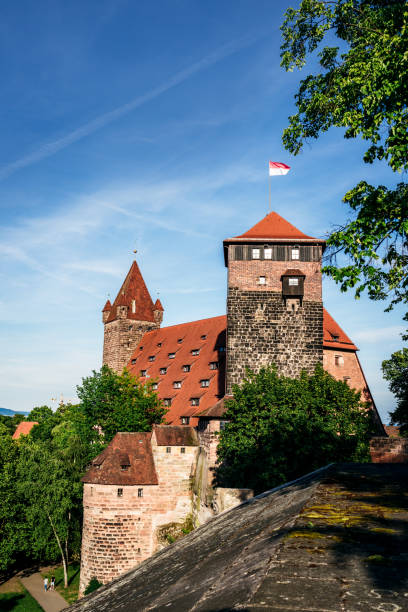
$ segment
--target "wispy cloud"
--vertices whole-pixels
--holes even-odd
[[[399,334],[403,333],[406,329],[402,326],[390,326],[386,327],[372,329],[368,329],[355,332],[353,336],[353,339],[358,342],[362,341],[366,343],[375,343],[383,341],[390,341],[399,339]]]
[[[242,49],[251,45],[264,34],[250,34],[235,40],[228,42],[186,68],[176,73],[158,86],[109,112],[103,114],[77,128],[59,139],[46,143],[33,152],[16,160],[0,168],[0,180],[3,180],[19,170],[36,163],[54,154],[124,116],[180,84],[201,71],[212,66]]]

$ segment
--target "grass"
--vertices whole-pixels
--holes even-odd
[[[43,609],[29,593],[26,589],[22,588],[21,592],[12,592],[0,594],[0,610],[3,612],[44,612]]]
[[[47,576],[50,584],[52,574],[55,577],[56,581],[56,589],[65,600],[70,604],[74,603],[78,598],[80,571],[80,563],[73,563],[68,566],[68,587],[64,588],[64,575],[62,566],[53,569],[44,573],[42,573],[43,577]]]

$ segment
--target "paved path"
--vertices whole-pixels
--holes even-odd
[[[44,610],[44,612],[59,612],[65,608],[67,608],[69,604],[64,599],[57,591],[44,591],[43,578],[39,572],[31,574],[30,576],[20,579],[23,585],[41,606]]]

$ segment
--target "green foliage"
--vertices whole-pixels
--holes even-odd
[[[368,443],[374,427],[371,414],[365,403],[361,402],[360,393],[349,387],[345,382],[336,380],[318,364],[313,375],[303,372],[298,380],[278,375],[275,368],[264,368],[257,374],[249,372],[241,386],[234,386],[233,398],[227,402],[227,412],[224,417],[229,422],[221,433],[218,454],[220,465],[217,478],[223,486],[248,487],[260,492],[297,477],[331,462],[354,461],[369,461]]]
[[[306,76],[295,97],[297,113],[289,118],[289,125],[282,135],[285,149],[296,155],[301,151],[304,143],[335,126],[343,129],[345,138],[361,138],[370,144],[363,158],[366,163],[385,160],[395,173],[408,170],[408,10],[406,0],[302,0],[299,9],[288,8],[282,28],[281,65],[287,70],[304,67],[309,53],[317,52],[320,65],[320,74]],[[375,187],[362,181],[343,197],[353,212],[354,219],[331,235],[327,243],[331,248],[331,263],[324,270],[340,284],[343,291],[354,287],[357,297],[366,289],[370,298],[378,300],[389,299],[388,309],[398,302],[408,303],[408,186],[403,182],[391,189],[382,185]],[[350,264],[337,267],[335,257],[340,252],[348,257]],[[338,40],[339,45],[322,46],[326,38],[330,41]]]
[[[408,348],[405,348],[392,354],[390,359],[382,362],[383,377],[389,382],[389,389],[395,396],[397,400],[397,406],[395,410],[390,413],[392,424],[401,426],[401,435],[408,436]]]
[[[92,578],[86,588],[84,592],[84,595],[87,595],[93,592],[103,585],[95,578]]]
[[[126,432],[139,431],[151,431],[153,424],[161,424],[167,411],[162,405],[157,395],[152,388],[152,382],[143,384],[125,369],[120,375],[111,370],[108,366],[104,365],[100,372],[93,372],[93,376],[83,379],[82,385],[77,387],[77,392],[83,410],[88,422],[95,426],[99,426],[103,432],[105,442],[109,442],[118,431]]]
[[[43,612],[43,609],[31,595],[23,588],[21,592],[14,592],[0,593],[0,609],[3,612]]]
[[[20,527],[21,511],[21,504],[17,498],[16,485],[16,463],[18,455],[18,451],[17,446],[13,440],[7,427],[0,423],[0,535],[0,571],[4,571],[16,561],[18,551],[19,551],[23,534]]]

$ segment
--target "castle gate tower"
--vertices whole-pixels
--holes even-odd
[[[134,261],[120,290],[113,304],[107,301],[102,312],[102,318],[104,326],[103,364],[107,364],[110,368],[120,373],[127,364],[132,354],[146,331],[159,328],[163,318],[163,307],[158,299],[154,305],[136,261]]]
[[[323,363],[323,315],[321,269],[321,259],[326,241],[305,235],[275,212],[272,212],[244,234],[224,240],[225,263],[228,268],[226,393],[231,394],[233,384],[239,384],[245,376],[246,366],[256,372],[263,366],[274,364],[280,373],[293,377],[298,376],[302,369],[312,372],[317,362]]]

